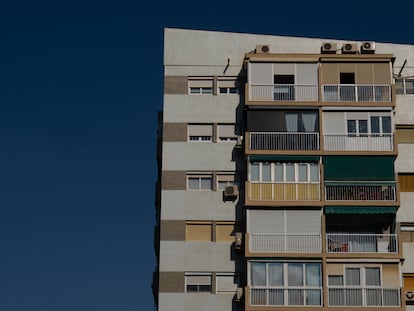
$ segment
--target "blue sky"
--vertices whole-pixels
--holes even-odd
[[[41,1],[9,1],[0,5],[0,271],[0,310],[5,311],[153,310],[154,306],[150,287],[155,263],[153,247],[154,205],[154,187],[157,172],[155,156],[156,146],[157,112],[162,106],[163,27],[167,27],[297,36],[414,44],[406,1],[393,1],[394,7],[376,8],[377,2],[363,4],[359,0],[336,4],[331,1],[303,2],[276,1],[254,8],[254,3],[211,1],[202,5],[197,2],[150,2],[145,5],[137,1]]]

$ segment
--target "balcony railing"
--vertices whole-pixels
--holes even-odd
[[[370,307],[371,306],[389,306],[396,307],[400,306],[400,288],[374,288],[376,287],[365,288],[357,287],[353,286],[348,288],[340,287],[331,287],[328,289],[329,293],[329,306],[347,307],[364,306]]]
[[[347,134],[337,134],[333,135],[324,135],[324,149],[328,151],[390,151],[394,150],[394,145],[393,134],[364,134],[364,136],[351,136]]]
[[[250,84],[250,100],[255,101],[318,101],[318,85],[310,85],[288,84]]]
[[[253,150],[319,150],[319,133],[315,132],[250,132],[250,149]]]
[[[326,252],[329,253],[398,253],[398,243],[396,234],[338,234],[326,233]]]
[[[380,84],[376,85],[364,85],[360,84],[356,85],[352,84],[331,84],[327,85],[323,85],[323,101],[326,102],[391,102],[391,85],[384,85]]]
[[[251,200],[258,200],[281,201],[296,201],[300,200],[311,201],[320,201],[320,183],[286,183],[264,182],[249,182],[248,185],[249,192],[247,197]]]
[[[287,234],[265,233],[250,233],[249,238],[249,250],[253,253],[321,253],[321,235],[312,233],[306,234]]]
[[[250,289],[250,305],[255,306],[322,306],[322,287],[291,287],[287,288],[281,287],[262,287],[256,286],[251,288]]]
[[[395,182],[359,182],[334,182],[327,181],[325,184],[325,201],[353,201],[357,200],[364,201],[371,201],[392,202],[396,201],[396,187]]]

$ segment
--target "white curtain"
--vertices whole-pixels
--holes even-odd
[[[315,131],[316,119],[316,113],[303,113],[302,115],[302,119],[305,131],[308,132],[313,132]]]
[[[297,132],[298,130],[298,115],[296,114],[292,114],[288,113],[290,114],[286,114],[286,127],[288,132]]]

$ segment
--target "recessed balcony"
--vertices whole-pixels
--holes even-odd
[[[347,134],[328,134],[323,136],[324,138],[324,149],[327,151],[394,151],[394,134],[364,134],[359,136]]]
[[[368,182],[347,182],[343,181],[339,182],[327,181],[325,184],[325,201],[367,201],[390,202],[396,202],[397,198],[396,193],[396,182],[374,182],[376,181]]]
[[[267,182],[246,182],[247,195],[247,199],[251,201],[320,201],[320,182],[310,183],[301,183],[293,182],[289,183]]]
[[[249,142],[249,146],[248,144],[250,150],[261,150],[265,151],[270,150],[319,150],[319,132],[248,132]]]
[[[317,253],[321,253],[322,249],[321,244],[321,234],[310,233],[308,234],[289,234],[267,233],[250,233],[248,236],[248,248],[251,253]]]
[[[303,84],[249,84],[249,101],[285,101],[292,102],[296,101],[305,102],[313,102],[318,101],[318,86],[314,84],[307,85]]]
[[[326,253],[380,253],[384,254],[391,253],[395,254],[398,253],[398,243],[396,234],[342,234],[326,233]]]
[[[370,85],[362,84],[327,84],[322,86],[322,100],[325,102],[391,102],[391,86],[386,84],[374,84]]]
[[[273,286],[255,286],[250,288],[249,294],[249,302],[250,306],[313,306],[322,306],[322,287],[288,287],[290,288]]]
[[[331,286],[328,290],[329,294],[329,301],[328,303],[330,307],[389,307],[400,307],[400,288],[390,288],[368,287],[335,287]]]

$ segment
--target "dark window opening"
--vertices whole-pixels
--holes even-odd
[[[340,84],[355,84],[355,73],[340,73]]]

